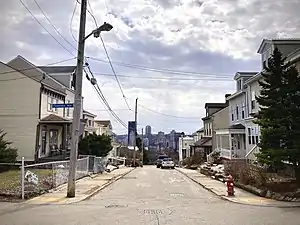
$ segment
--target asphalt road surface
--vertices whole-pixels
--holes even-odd
[[[208,225],[276,225],[300,225],[300,208],[278,208],[251,206],[237,204],[222,200],[187,178],[183,175],[175,170],[166,170],[158,169],[153,166],[144,166],[144,168],[138,168],[124,177],[100,192],[90,199],[79,203],[68,205],[45,205],[41,206],[33,205],[29,205],[19,208],[14,205],[4,208],[0,207],[0,225],[95,225],[175,225],[199,225],[203,224]]]

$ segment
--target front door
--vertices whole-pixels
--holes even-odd
[[[44,130],[42,130],[42,134],[41,137],[42,135],[41,150],[41,154],[44,155],[46,154],[46,150],[47,138],[47,130],[42,129]]]

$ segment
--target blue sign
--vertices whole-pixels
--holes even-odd
[[[73,103],[69,103],[67,104],[52,104],[52,108],[73,108]]]

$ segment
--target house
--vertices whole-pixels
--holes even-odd
[[[258,144],[260,137],[260,129],[258,125],[253,123],[254,118],[253,117],[259,110],[259,106],[255,98],[255,97],[259,95],[261,89],[259,85],[258,81],[262,78],[261,73],[257,73],[257,74],[249,79],[245,82],[246,88],[246,94],[247,104],[249,107],[249,112],[248,116],[245,120],[246,128],[246,154],[245,156],[247,159],[254,160],[256,159],[255,154],[259,152]],[[264,39],[259,47],[257,53],[261,55],[261,65],[263,70],[264,66],[268,66],[268,60],[273,52],[275,48],[278,48],[286,59],[286,63],[287,62],[293,63],[300,72],[300,39]]]
[[[18,56],[7,63],[0,62],[0,73],[4,73],[0,78],[0,102],[1,106],[0,111],[0,128],[4,130],[7,134],[6,138],[12,142],[12,146],[18,149],[18,161],[24,156],[26,161],[39,161],[39,159],[59,154],[65,157],[70,147],[72,116],[72,108],[54,108],[51,104],[62,103],[72,103],[74,100],[74,90],[71,85],[75,66],[60,67],[60,69],[52,67],[37,67],[21,56]],[[61,82],[58,76],[65,79],[65,83]],[[80,130],[83,131],[83,123]]]
[[[110,120],[94,120],[94,126],[96,130],[96,134],[99,135],[106,134],[104,135],[112,136],[113,132],[112,134],[112,125]]]
[[[190,146],[194,143],[194,138],[189,136],[185,136],[181,135],[183,136],[179,137],[179,152],[178,150],[179,156],[179,162],[183,161],[184,159],[189,157],[193,155],[193,151],[192,153]]]
[[[260,109],[255,97],[259,95],[260,91],[260,87],[258,82],[262,77],[260,72],[236,72],[234,79],[236,83],[236,92],[226,98],[229,102],[229,115],[228,115],[230,123],[228,129],[221,129],[216,132],[217,136],[219,136],[218,148],[216,150],[221,152],[221,156],[227,159],[238,158],[245,158],[255,160],[255,153],[259,152],[258,144],[260,137],[260,129],[258,125],[254,123],[254,116]],[[281,51],[287,62],[293,62],[300,70],[300,39],[274,39],[272,40],[264,39],[259,47],[258,52],[261,56],[261,63],[262,69],[268,65],[268,60],[276,47]],[[224,138],[229,140],[229,145],[224,143]]]
[[[244,157],[246,153],[245,120],[249,113],[247,103],[247,98],[245,82],[259,72],[237,72],[234,77],[236,84],[236,92],[226,97],[226,101],[228,102],[227,119],[227,123],[220,127],[216,130],[214,143],[216,143],[216,146],[213,146],[213,150],[220,151],[221,157],[227,159]]]
[[[95,126],[95,124],[94,120],[97,116],[96,115],[89,112],[85,110],[83,110],[83,119],[85,123],[84,132],[82,136],[84,137],[88,135],[89,134],[91,134],[96,133],[97,129]]]
[[[211,153],[214,148],[216,147],[215,134],[215,130],[220,128],[224,122],[224,120],[226,124],[228,113],[225,117],[225,114],[228,107],[228,102],[224,102],[226,103],[206,103],[205,105],[206,115],[203,119],[202,117],[204,127],[203,128],[202,138],[197,141],[193,144],[193,148],[195,152],[200,152],[204,153],[204,154],[205,159],[207,155]],[[226,97],[225,98],[229,95],[228,94],[224,96]]]

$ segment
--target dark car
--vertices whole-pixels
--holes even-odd
[[[162,163],[163,159],[170,158],[166,155],[162,155],[158,156],[156,163],[156,167],[159,168],[161,168]]]

